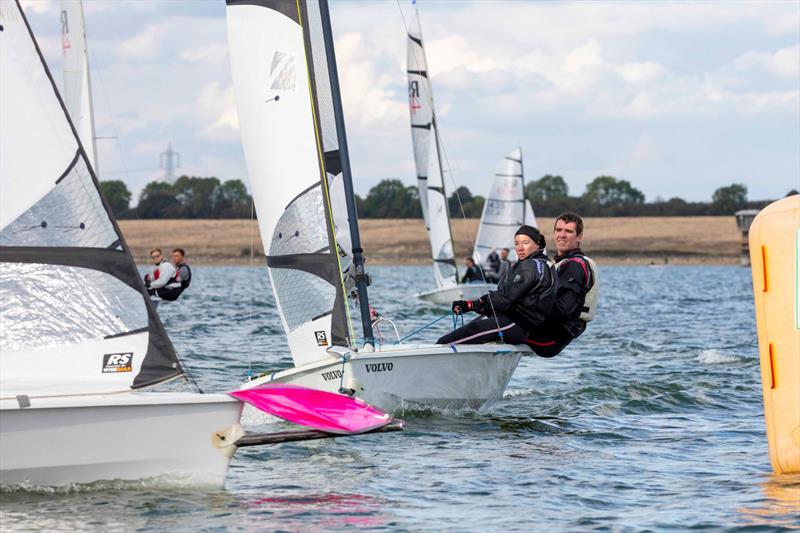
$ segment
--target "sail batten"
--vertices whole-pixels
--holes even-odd
[[[101,393],[150,386],[183,374],[180,362],[149,300],[130,252],[105,200],[89,160],[19,3],[0,2],[0,64],[3,70],[0,80],[0,152],[0,249],[0,387],[4,396],[10,386],[23,393],[48,388],[48,394]]]

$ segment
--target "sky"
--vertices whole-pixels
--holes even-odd
[[[486,195],[502,156],[519,146],[523,151],[526,179],[533,180],[549,173],[564,176],[572,195],[580,195],[595,176],[610,175],[632,182],[650,201],[678,196],[691,201],[708,201],[717,188],[738,182],[747,185],[750,199],[779,198],[800,185],[800,1],[615,2],[433,1],[331,1],[332,19],[355,190],[363,196],[382,179],[398,178],[409,185],[416,183],[408,113],[405,32],[415,8],[419,10],[449,178],[447,185],[467,186],[474,194]],[[180,174],[247,180],[227,53],[224,0],[152,1],[84,0],[101,179],[122,179],[134,193],[134,203],[146,182],[163,177],[158,158],[170,142],[181,157]],[[60,9],[58,0],[25,0],[23,5],[57,83],[61,81]]]

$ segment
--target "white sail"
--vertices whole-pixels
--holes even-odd
[[[437,288],[451,287],[458,284],[457,272],[450,224],[446,191],[439,157],[431,157],[429,167],[427,183],[427,194],[430,226],[429,231],[429,237],[432,253],[434,276]],[[436,126],[434,121],[430,143],[430,152],[438,154],[438,148]]]
[[[82,4],[82,0],[61,0],[61,10],[60,14],[63,61],[64,101],[82,144],[96,175],[99,175],[97,156],[94,118],[93,113],[88,52]]]
[[[473,257],[477,263],[482,265],[491,251],[509,247],[511,260],[515,260],[514,243],[514,234],[522,224],[537,225],[533,209],[525,197],[525,187],[521,148],[517,148],[507,155],[500,164],[490,191],[485,202],[476,238]]]
[[[99,190],[98,183],[75,134],[47,67],[17,4],[6,0],[0,2],[0,66],[0,223],[0,398],[15,394],[64,394],[119,391],[151,385],[182,374],[178,359],[145,292],[135,264]]]
[[[526,197],[525,204],[525,217],[524,215],[525,224],[542,230],[542,228],[538,228],[538,225],[533,208],[529,200]]]
[[[340,251],[333,228],[335,218],[340,229],[347,219],[339,208],[334,216],[328,185],[342,172],[330,93],[329,75],[322,42],[318,4],[283,0],[227,0],[227,15],[230,58],[243,145],[271,282],[294,362],[297,366],[328,357],[327,350],[331,345],[348,346],[353,337],[346,303],[339,258],[346,252]],[[341,188],[332,185],[337,197],[344,197]]]
[[[441,149],[430,81],[426,61],[419,15],[415,9],[415,14],[408,29],[407,50],[407,70],[409,89],[409,103],[413,146],[414,150],[420,200],[431,247],[435,282],[438,288],[450,287],[458,283],[448,209],[447,197],[441,161]]]
[[[428,76],[427,63],[423,43],[419,14],[416,9],[414,16],[411,20],[407,38],[407,67],[409,108],[411,121],[412,143],[414,152],[420,202],[426,228],[430,230],[427,192],[430,156],[438,159],[438,155],[430,150],[431,143],[433,116],[433,102],[432,89]]]

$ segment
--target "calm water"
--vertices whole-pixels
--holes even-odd
[[[524,358],[502,400],[486,412],[405,412],[406,432],[241,450],[233,460],[225,490],[200,491],[148,481],[123,485],[111,483],[56,492],[1,494],[0,530],[142,529],[171,530],[284,530],[325,531],[357,528],[403,530],[530,530],[548,527],[558,530],[726,529],[773,530],[800,525],[800,478],[771,476],[764,429],[758,359],[749,270],[735,267],[603,267],[600,316],[582,337],[555,359]],[[290,366],[265,273],[259,268],[196,268],[194,284],[183,301],[159,309],[173,340],[204,390],[229,390],[244,378],[250,364],[257,371]],[[446,309],[428,309],[408,296],[431,285],[428,267],[374,268],[373,304],[407,333],[441,315]],[[244,421],[253,430],[285,429],[250,413]],[[433,341],[449,327],[446,319],[418,337]]]

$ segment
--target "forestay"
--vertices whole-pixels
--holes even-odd
[[[61,40],[63,55],[63,94],[64,102],[95,174],[99,176],[96,145],[89,67],[88,53],[82,4],[81,0],[62,0],[60,16],[61,30]]]
[[[327,357],[326,351],[331,345],[348,346],[353,338],[346,301],[342,270],[350,262],[346,215],[339,202],[333,207],[332,196],[343,202],[342,170],[318,3],[292,0],[227,0],[229,50],[243,145],[271,282],[294,362],[298,366]],[[334,220],[339,228],[341,243],[334,232]]]
[[[530,203],[525,197],[525,185],[521,149],[517,148],[505,157],[499,167],[492,186],[484,206],[476,238],[473,256],[476,262],[482,265],[491,251],[506,248],[510,249],[509,259],[516,260],[514,248],[514,234],[523,223],[536,227],[536,219]]]
[[[419,15],[415,9],[415,14],[408,29],[407,52],[407,70],[409,90],[409,103],[412,137],[420,200],[431,246],[435,281],[438,288],[454,286],[458,281],[448,209],[447,199],[441,161],[441,149],[433,101],[432,88],[428,73]]]
[[[0,396],[73,394],[119,391],[152,385],[183,374],[178,358],[148,298],[132,258],[105,201],[48,70],[18,4],[5,0],[0,3],[0,210]]]

